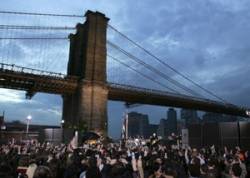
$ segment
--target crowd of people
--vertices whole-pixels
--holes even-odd
[[[218,178],[243,178],[250,177],[250,155],[247,151],[243,151],[238,147],[231,149],[226,148],[220,149],[214,146],[200,149],[191,148],[174,142],[162,142],[157,140],[157,138],[152,138],[151,140],[131,139],[126,142],[114,143],[105,143],[101,142],[89,143],[85,143],[78,147],[73,149],[67,145],[62,144],[58,145],[54,145],[49,143],[45,143],[41,144],[36,142],[24,143],[20,144],[12,143],[1,145],[0,150],[0,178]]]

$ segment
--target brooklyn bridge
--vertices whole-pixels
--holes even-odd
[[[58,27],[15,25],[4,24],[0,25],[0,30],[4,30],[8,31],[15,30],[22,30],[26,31],[26,36],[2,36],[0,40],[6,40],[10,41],[21,40],[25,41],[38,40],[48,41],[55,40],[65,40],[69,39],[69,56],[67,68],[67,74],[60,73],[37,68],[14,63],[7,59],[2,59],[0,65],[0,87],[5,88],[26,91],[26,98],[31,99],[36,93],[40,92],[61,95],[63,99],[63,108],[62,119],[67,123],[73,123],[77,124],[83,121],[87,123],[88,129],[106,135],[107,127],[107,100],[122,101],[131,104],[135,103],[177,107],[239,116],[244,117],[249,117],[249,112],[248,108],[237,106],[226,101],[212,92],[206,89],[159,58],[125,35],[109,24],[109,20],[104,14],[97,12],[87,11],[85,15],[86,19],[84,23],[80,23],[71,28],[63,27]],[[162,71],[158,69],[120,47],[118,42],[107,39],[107,30],[108,28],[124,38],[153,58],[162,65],[168,68],[215,99],[204,97],[189,87],[175,80]],[[142,86],[138,86],[109,81],[107,79],[107,58],[116,62],[120,65],[128,69],[128,72],[134,72],[157,85],[161,86],[162,90],[154,89]],[[69,34],[68,38],[62,37],[40,36],[27,36],[29,30],[69,30],[75,30],[74,33]],[[119,59],[119,56],[110,55],[107,51],[107,46],[125,55],[141,66],[158,76],[158,78],[153,77],[136,69],[128,62]],[[53,14],[17,13],[2,11],[2,15],[8,14],[26,16],[61,16]],[[162,82],[159,78],[166,80],[167,82]],[[178,88],[185,92],[179,92]],[[166,84],[168,81],[171,85]]]

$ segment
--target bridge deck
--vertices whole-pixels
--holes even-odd
[[[195,109],[204,111],[221,113],[240,116],[245,117],[249,117],[247,114],[247,109],[230,104],[227,104],[211,100],[200,98],[191,97],[186,95],[181,95],[157,90],[153,90],[144,88],[140,88],[132,86],[116,84],[112,83],[108,83],[108,99],[116,101],[124,101],[132,103],[137,103],[154,105],[178,107],[190,109]],[[39,92],[49,93],[56,94],[70,94],[74,93],[77,87],[78,83],[78,78],[71,76],[66,76],[61,74],[43,71],[36,70],[12,65],[0,64],[0,87],[26,91],[28,92],[28,96],[32,97],[34,93]]]
[[[156,90],[152,90],[148,89],[122,85],[116,84],[109,84],[109,99],[117,101],[125,101],[131,103],[137,103],[153,105],[166,106],[178,107],[183,108],[192,109],[210,112],[222,113],[231,115],[235,115],[244,117],[248,117],[247,112],[246,114],[247,109],[245,108],[230,104],[226,104],[219,102],[207,99],[197,98],[191,97],[184,95],[175,94],[167,92]]]
[[[64,76],[64,75],[57,73],[35,70],[27,68],[12,65],[0,64],[0,87],[26,91],[31,95],[36,92],[40,92],[56,94],[69,94],[74,92],[77,86],[77,78],[73,77]]]

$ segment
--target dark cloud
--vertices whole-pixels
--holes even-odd
[[[236,104],[249,107],[249,98],[247,92],[248,91],[250,91],[250,86],[249,82],[247,82],[249,78],[249,71],[250,73],[249,67],[246,67],[242,66],[241,68],[237,68],[233,70],[229,71],[224,75],[219,76],[217,80],[208,86],[206,87],[210,87],[213,90],[217,91],[218,95],[219,94],[229,101]]]

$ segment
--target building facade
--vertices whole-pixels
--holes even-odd
[[[167,122],[168,126],[167,124],[168,135],[172,134],[170,133],[175,133],[176,135],[177,131],[177,113],[175,109],[171,108],[170,108],[167,113]]]
[[[131,112],[129,113],[128,114],[128,133],[128,137],[134,138],[136,137],[140,137],[149,138],[152,134],[157,132],[158,125],[153,124],[149,124],[149,120],[148,115],[140,113],[135,112]]]
[[[184,120],[185,126],[186,127],[187,127],[192,124],[196,124],[200,123],[200,118],[199,118],[196,110],[185,109],[181,109],[180,113],[181,115],[181,119]]]
[[[163,118],[162,118],[159,123],[159,124],[157,132],[158,135],[164,138],[165,137],[167,136],[167,120]]]
[[[204,123],[219,122],[233,122],[238,121],[238,117],[236,116],[229,115],[225,115],[217,113],[206,112],[203,116],[202,118],[202,122]]]
[[[157,132],[159,136],[163,137],[161,138],[166,138],[173,133],[177,134],[177,113],[175,109],[171,108],[167,111],[167,119],[161,119],[159,124]]]

